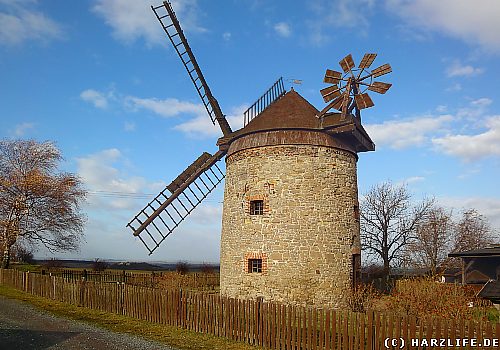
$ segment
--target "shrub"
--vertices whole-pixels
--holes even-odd
[[[16,246],[15,255],[16,260],[23,263],[32,264],[34,261],[34,256],[32,252],[28,249],[24,247],[20,246]]]
[[[43,267],[50,271],[51,270],[57,270],[62,268],[63,266],[63,264],[61,260],[54,258],[52,258],[48,260],[43,264]]]
[[[456,284],[450,284],[440,283],[429,277],[418,278],[401,280],[397,281],[395,288],[390,295],[385,298],[385,309],[399,314],[403,314],[420,318],[426,316],[437,316],[447,318],[463,318],[468,319],[477,318],[477,310],[469,306],[472,302],[474,306],[482,303],[475,295],[475,292],[471,286],[464,286]]]
[[[182,275],[184,275],[188,273],[189,271],[189,266],[187,262],[185,261],[178,261],[176,265],[176,272]]]
[[[202,273],[207,274],[213,274],[215,271],[215,269],[213,265],[207,263],[203,263],[200,270],[201,270]]]
[[[97,258],[93,261],[92,266],[93,271],[96,271],[101,272],[107,269],[109,265],[104,261],[101,260]]]
[[[355,312],[365,312],[366,310],[373,309],[376,302],[380,297],[381,293],[371,284],[361,284],[354,289],[349,291],[347,301],[347,305],[349,309]]]

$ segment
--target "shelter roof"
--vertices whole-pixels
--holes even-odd
[[[500,256],[500,245],[495,245],[495,246],[478,249],[471,250],[459,252],[453,252],[448,254],[449,257],[478,257],[482,256],[486,257],[489,256]]]

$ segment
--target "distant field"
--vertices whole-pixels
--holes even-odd
[[[40,269],[61,268],[69,270],[94,270],[95,261],[87,260],[60,260],[50,259],[48,260],[34,260],[32,264],[18,263],[12,263],[13,267],[25,271],[36,271]],[[114,271],[118,270],[123,271],[140,273],[141,272],[164,271],[176,271],[179,263],[164,263],[160,262],[156,263],[136,262],[128,262],[102,261],[107,265],[105,270],[110,270]],[[218,264],[183,263],[187,266],[187,272],[199,272],[208,267],[210,269],[218,273],[220,268]]]

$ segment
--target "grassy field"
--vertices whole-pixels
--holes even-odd
[[[259,350],[261,348],[238,342],[230,341],[226,339],[163,325],[156,324],[110,313],[102,312],[74,306],[31,295],[0,284],[0,295],[32,304],[36,307],[47,311],[57,315],[85,322],[117,332],[139,335],[147,339],[155,340],[176,348],[184,350],[210,349],[217,350]]]

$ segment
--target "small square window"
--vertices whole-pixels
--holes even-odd
[[[248,272],[251,273],[262,273],[262,259],[248,259]]]
[[[254,200],[250,201],[250,214],[253,215],[263,215],[264,209],[264,201],[262,200]]]

